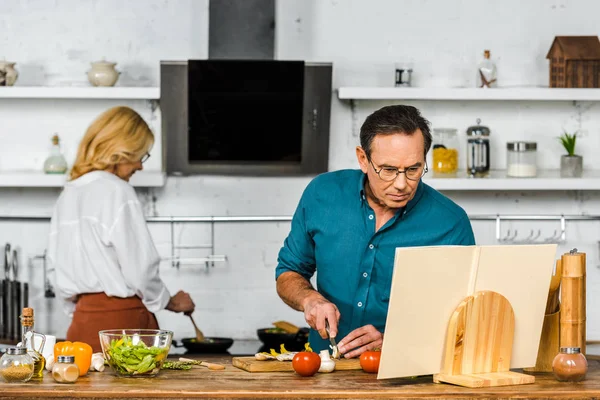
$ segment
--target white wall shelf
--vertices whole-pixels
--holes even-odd
[[[67,177],[64,175],[59,175],[45,174],[41,172],[33,171],[8,171],[4,172],[0,172],[0,187],[36,187],[40,188],[63,187]],[[159,187],[164,186],[166,179],[166,173],[159,171],[141,171],[135,173],[130,181],[133,186],[140,187]]]
[[[44,87],[24,86],[12,86],[10,87],[0,87],[0,99],[4,98],[13,99],[19,98],[26,99],[123,99],[160,100],[160,88],[156,87],[93,87],[89,86],[73,87],[56,87],[48,86]]]
[[[338,98],[344,100],[453,100],[476,101],[484,100],[491,101],[600,101],[600,89],[590,88],[565,88],[531,87],[493,88],[488,89],[474,88],[438,88],[434,87],[428,88],[364,87],[339,87],[338,92]]]
[[[538,170],[538,176],[534,178],[520,178],[506,177],[506,170],[493,170],[487,178],[471,178],[466,175],[466,171],[457,173],[456,177],[440,177],[435,175],[430,172],[423,178],[423,181],[437,190],[446,191],[483,191],[487,190],[504,191],[512,191],[516,190],[527,191],[536,191],[575,190],[600,190],[600,170],[584,171],[582,178],[560,178],[560,170]]]

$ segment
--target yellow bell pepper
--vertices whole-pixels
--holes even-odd
[[[58,356],[75,356],[75,363],[78,367],[80,372],[80,377],[86,374],[90,368],[92,355],[92,348],[89,344],[82,342],[77,342],[63,341],[55,344],[54,349],[54,353],[55,363],[57,360]]]

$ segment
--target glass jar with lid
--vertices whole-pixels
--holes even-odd
[[[507,142],[507,176],[514,177],[535,177],[537,174],[537,142],[528,142],[519,141],[515,142]]]
[[[451,174],[455,174],[458,169],[458,145],[457,130],[450,128],[433,128],[433,149],[432,154],[433,162],[433,170],[434,174],[446,175]]]
[[[585,378],[588,368],[587,359],[581,352],[579,347],[561,347],[559,354],[556,355],[553,361],[552,366],[553,373],[556,379],[565,382],[577,382],[581,381]]]
[[[34,362],[31,356],[27,352],[27,347],[10,347],[0,359],[0,375],[7,383],[21,383],[29,381],[33,375],[34,367]]]
[[[74,383],[79,377],[80,372],[79,368],[75,363],[75,357],[71,355],[67,356],[58,356],[57,361],[52,368],[52,375],[55,381],[61,383]]]
[[[490,166],[490,143],[489,138],[491,131],[487,126],[480,125],[482,119],[477,119],[477,125],[471,126],[466,130],[467,138],[467,173],[472,177],[485,177],[489,174]]]

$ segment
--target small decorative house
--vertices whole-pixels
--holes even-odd
[[[546,58],[550,60],[550,87],[563,88],[596,88],[600,87],[600,41],[597,36],[556,36],[548,53]]]

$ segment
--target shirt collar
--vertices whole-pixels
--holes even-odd
[[[407,204],[404,209],[404,213],[409,212],[419,201],[422,197],[425,189],[424,184],[421,179],[418,184],[417,189],[415,195]],[[358,182],[358,189],[360,201],[362,202],[366,201],[366,194],[364,188],[367,181],[367,174],[362,173]]]
[[[117,181],[122,179],[114,174],[106,171],[100,170],[95,170],[87,173],[81,176],[74,180],[66,182],[65,186],[71,186],[76,187],[84,185],[99,179],[105,179]]]

